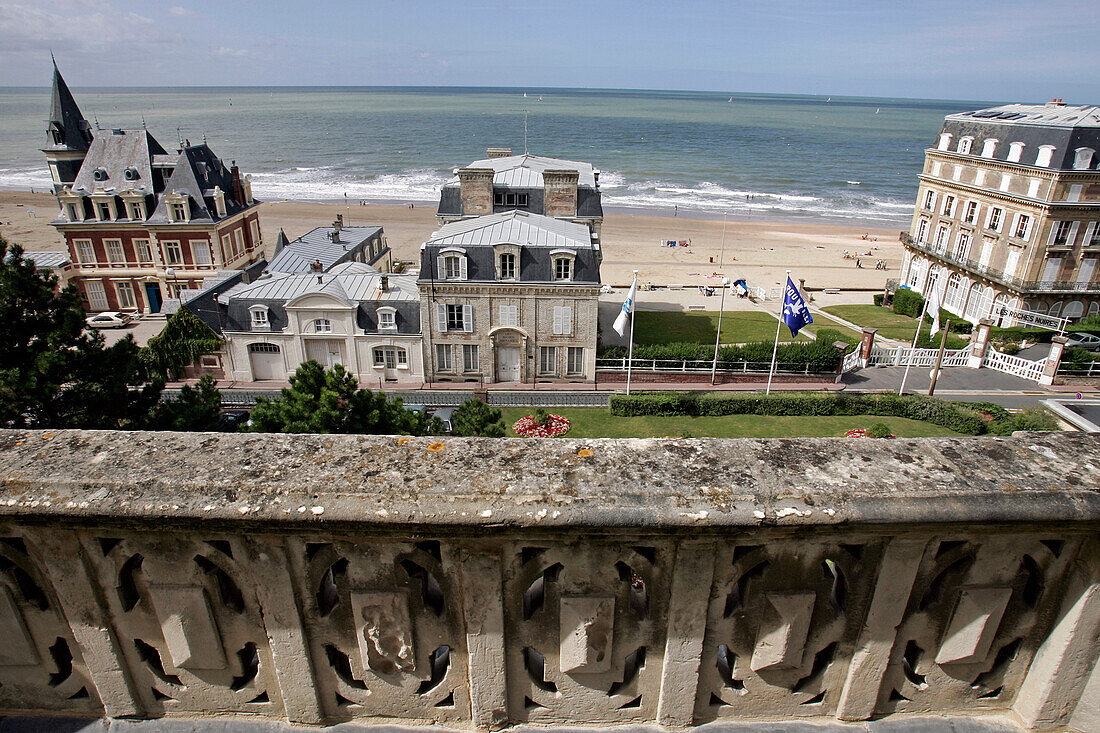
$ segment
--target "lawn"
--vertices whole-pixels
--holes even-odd
[[[838,305],[825,307],[823,310],[860,326],[878,329],[878,335],[886,338],[911,342],[915,333],[917,319],[895,313],[889,309],[873,305]]]
[[[805,328],[816,335],[819,330],[824,329],[833,329],[839,331],[845,336],[851,339],[854,343],[858,343],[862,334],[843,325],[819,312],[811,313],[815,322]]]
[[[808,417],[741,415],[717,417],[652,416],[614,417],[607,408],[549,408],[548,412],[566,417],[573,424],[565,437],[584,438],[606,437],[613,438],[644,437],[718,437],[725,438],[748,437],[824,437],[843,436],[849,429],[866,427],[876,422],[883,422],[899,437],[952,437],[960,434],[932,424],[898,417],[864,416],[814,416]],[[511,427],[519,418],[533,413],[535,408],[503,408],[502,413],[507,427],[506,436],[516,437]]]
[[[719,311],[676,312],[654,311],[637,311],[634,334],[636,343],[640,345],[674,343],[678,342],[714,344],[717,334]],[[758,311],[726,311],[722,318],[722,344],[735,344],[774,340],[777,320],[774,315]],[[789,330],[783,327],[780,337],[781,342],[792,341]],[[797,340],[802,341],[810,340],[804,335],[800,334]]]

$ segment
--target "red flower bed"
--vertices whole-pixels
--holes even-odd
[[[858,429],[853,429],[846,432],[845,437],[853,438],[860,437],[868,437],[868,431],[863,428],[856,428]]]
[[[544,425],[537,425],[533,416],[526,416],[518,420],[513,426],[514,433],[523,437],[555,437],[565,434],[570,428],[570,420],[558,415],[550,414]]]

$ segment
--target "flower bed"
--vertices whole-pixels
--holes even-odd
[[[565,434],[570,428],[570,420],[558,415],[550,414],[543,425],[538,424],[533,416],[526,416],[516,421],[513,427],[514,432],[522,437],[555,437]]]

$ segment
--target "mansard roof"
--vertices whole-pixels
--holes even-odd
[[[940,133],[953,135],[949,151],[956,151],[957,141],[964,137],[973,137],[970,156],[981,156],[986,140],[996,140],[990,160],[1007,161],[1013,143],[1023,143],[1024,148],[1018,164],[1028,165],[1035,162],[1039,147],[1051,146],[1055,149],[1048,167],[1057,170],[1074,170],[1077,151],[1082,148],[1100,152],[1100,107],[1089,105],[1076,106],[1053,103],[1044,105],[1009,104],[986,109],[947,115]],[[1094,155],[1089,167],[1094,170],[1100,168],[1100,160]]]
[[[234,189],[232,173],[204,142],[199,145],[186,145],[180,152],[170,175],[164,186],[164,193],[177,193],[191,198],[189,223],[211,222],[225,217],[217,215],[213,200],[215,189],[220,189],[225,199],[226,217],[232,216],[248,208],[247,202],[238,200]],[[169,221],[166,200],[162,197],[149,221],[153,223],[164,223]]]
[[[157,140],[145,129],[135,130],[112,129],[102,131],[93,139],[72,187],[74,192],[87,195],[99,190],[113,194],[133,189],[147,195],[158,193],[161,189],[158,178],[153,175],[153,157],[166,152]],[[128,178],[127,170],[132,170]]]
[[[93,138],[90,126],[83,116],[54,61],[50,116],[48,124],[50,128],[47,133],[47,150],[68,150],[81,151],[88,150]],[[60,132],[60,142],[55,141],[51,131]]]
[[[310,272],[312,263],[319,260],[325,272],[343,258],[363,247],[372,239],[381,234],[383,228],[376,226],[341,227],[338,242],[331,241],[333,227],[317,227],[296,240],[276,246],[276,253],[273,257],[269,266],[269,271],[290,273],[301,272]]]
[[[431,235],[425,245],[430,246],[491,246],[506,243],[529,247],[564,247],[578,249],[593,249],[591,230],[587,225],[523,211],[514,210],[506,212],[456,221],[445,225]]]

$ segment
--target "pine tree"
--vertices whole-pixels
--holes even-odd
[[[158,399],[163,383],[149,377],[138,355],[140,349],[129,335],[107,348],[102,334],[86,329],[79,295],[72,285],[58,292],[56,275],[40,270],[23,255],[23,249],[0,238],[0,425],[8,427],[125,429],[141,427]]]
[[[453,431],[456,436],[485,437],[502,437],[505,433],[501,410],[490,407],[484,402],[475,398],[466,401],[454,411],[451,417]]]
[[[183,385],[178,399],[162,401],[154,409],[149,417],[147,428],[154,430],[197,431],[208,429],[219,417],[221,410],[221,397],[214,378],[205,374],[196,385]]]

